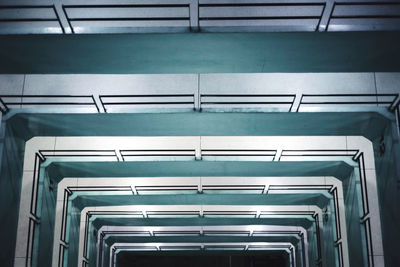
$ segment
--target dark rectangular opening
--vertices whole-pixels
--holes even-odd
[[[214,254],[192,255],[172,255],[168,254],[148,255],[138,255],[137,253],[127,252],[119,252],[117,258],[117,267],[175,267],[252,267],[288,267],[287,256],[279,253],[268,253],[265,255],[230,255],[229,252],[223,252],[218,255]]]

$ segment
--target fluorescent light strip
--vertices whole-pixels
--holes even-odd
[[[368,259],[375,267],[384,266],[384,262],[378,199],[372,143],[364,137],[358,136],[318,136],[286,137],[282,136],[276,137],[258,137],[254,136],[248,137],[218,137],[204,136],[202,137],[34,137],[26,143],[24,165],[24,172],[22,184],[19,220],[15,258],[15,266],[29,266],[31,259],[32,227],[32,221],[38,220],[35,216],[35,207],[28,208],[31,202],[36,205],[35,193],[37,189],[34,182],[37,174],[37,157],[44,158],[40,151],[48,151],[45,156],[51,157],[51,151],[92,151],[151,150],[163,150],[190,149],[195,150],[195,158],[201,158],[202,151],[213,150],[224,151],[235,150],[275,150],[279,153],[288,150],[297,150],[302,151],[309,150],[322,152],[336,150],[348,151],[349,156],[363,155],[363,166],[360,165],[360,172],[364,173],[362,184],[363,190],[363,201],[368,204],[364,212],[363,221],[366,226],[371,226],[367,229]],[[348,266],[348,259],[344,259],[344,266]],[[117,155],[114,160],[118,160]]]

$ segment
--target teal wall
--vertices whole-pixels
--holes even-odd
[[[400,254],[399,252],[400,246],[399,242],[400,238],[400,183],[400,142],[396,129],[393,124],[393,127],[386,127],[384,133],[381,138],[374,140],[374,145],[375,161],[378,178],[378,190],[380,202],[384,250],[385,254],[385,262],[389,267],[400,266]],[[383,137],[385,152],[380,151],[382,138]]]
[[[2,121],[1,126],[4,131],[4,139],[2,139],[2,145],[3,149],[0,152],[2,153],[0,169],[0,234],[2,241],[0,245],[0,260],[1,266],[13,266],[13,260],[16,238],[20,194],[22,177],[23,159],[25,139],[20,138],[18,131],[11,125],[13,124],[7,125]]]
[[[400,55],[398,47],[400,36],[399,32],[339,32],[335,33],[207,33],[163,34],[145,34],[71,35],[52,35],[0,36],[0,73],[35,73],[46,74],[59,73],[63,74],[78,73],[121,73],[125,74],[134,73],[242,73],[275,72],[371,72],[400,71]]]

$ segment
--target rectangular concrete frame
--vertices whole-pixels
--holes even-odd
[[[67,189],[72,192],[81,188],[101,186],[102,190],[106,190],[108,186],[110,191],[117,190],[114,185],[118,185],[122,188],[131,188],[133,194],[138,194],[135,187],[146,186],[153,186],[173,188],[175,186],[183,186],[192,188],[196,188],[199,192],[210,189],[214,186],[220,187],[225,185],[234,186],[246,185],[247,186],[263,186],[263,194],[267,193],[270,186],[300,186],[307,187],[308,190],[314,190],[321,189],[330,190],[337,189],[337,196],[340,228],[340,233],[345,262],[348,260],[348,253],[347,234],[342,185],[341,181],[334,177],[252,177],[252,180],[245,177],[153,177],[117,178],[65,178],[60,181],[58,185],[56,216],[56,224],[54,236],[54,249],[60,244],[57,242],[61,229],[60,225],[63,218],[63,206],[65,199],[64,191]],[[81,233],[79,246],[80,260],[83,256],[83,238]],[[83,230],[87,220],[81,220],[81,231]],[[86,219],[85,213],[81,213],[81,219]]]
[[[289,226],[263,225],[226,225],[222,226],[159,226],[155,227],[149,226],[103,226],[99,229],[98,234],[98,239],[97,246],[100,247],[100,237],[105,231],[108,234],[114,232],[147,232],[152,233],[156,231],[159,232],[165,232],[165,233],[178,231],[179,232],[198,232],[201,234],[204,232],[209,231],[218,232],[218,231],[241,232],[245,231],[249,232],[249,236],[253,236],[253,232],[263,232],[261,231],[270,232],[273,236],[275,231],[280,232],[286,232],[290,235],[303,236],[301,237],[304,241],[304,247],[302,247],[303,251],[307,251],[308,251],[307,232],[303,227]],[[304,257],[305,265],[309,267],[308,258],[308,253],[304,252]],[[100,254],[96,257],[99,259]],[[99,266],[99,261],[96,265]]]
[[[278,154],[286,150],[351,150],[348,155],[353,155],[355,151],[363,152],[365,159],[365,170],[369,200],[370,212],[369,216],[371,225],[373,254],[368,256],[374,263],[376,267],[384,266],[384,257],[382,241],[375,167],[372,143],[367,139],[361,136],[278,136],[258,137],[254,136],[230,137],[194,136],[196,137],[34,137],[26,143],[24,161],[23,176],[16,249],[14,266],[26,266],[26,262],[30,261],[27,257],[29,225],[31,215],[29,209],[30,201],[32,194],[33,182],[31,178],[34,174],[35,166],[35,155],[41,150],[108,150],[117,152],[123,150],[147,150],[152,149],[167,150],[186,149],[195,151],[195,158],[201,158],[202,150],[257,150],[261,149],[270,150],[276,150]]]
[[[122,250],[134,250],[135,247],[139,248],[148,247],[155,247],[159,248],[163,246],[182,248],[183,247],[190,247],[197,246],[201,247],[214,246],[226,247],[233,246],[239,246],[248,247],[255,246],[257,250],[283,250],[287,251],[290,256],[290,267],[296,267],[296,263],[293,259],[296,257],[295,253],[295,249],[291,243],[283,242],[243,242],[227,243],[223,243],[116,243],[111,246],[110,253],[110,267],[115,267],[114,256],[117,253]]]
[[[128,212],[137,211],[142,213],[145,218],[148,211],[193,211],[198,212],[198,214],[209,211],[227,212],[248,211],[256,211],[258,215],[263,212],[290,212],[294,211],[299,212],[309,213],[308,215],[318,214],[320,229],[320,236],[323,237],[323,226],[322,211],[319,207],[311,205],[272,205],[268,206],[264,205],[244,206],[240,206],[234,205],[230,206],[226,205],[160,205],[162,206],[154,205],[143,205],[139,206],[109,206],[87,207],[82,210],[81,215],[79,249],[78,266],[81,266],[85,262],[85,258],[83,254],[84,250],[84,243],[86,219],[86,214],[91,211],[102,212],[106,212],[110,211],[117,212]],[[53,266],[58,266],[58,249],[60,246],[59,242],[55,242],[53,249],[57,249],[57,253],[53,253]]]
[[[84,94],[93,100],[92,105],[84,106],[63,105],[57,108],[40,105],[12,105],[11,109],[31,108],[31,112],[84,112],[88,113],[119,112],[143,112],[147,110],[157,110],[162,112],[167,110],[186,111],[196,109],[227,110],[232,107],[246,110],[257,109],[263,109],[278,111],[332,111],[357,110],[362,111],[365,104],[360,105],[356,102],[370,102],[369,107],[383,106],[370,100],[390,100],[394,103],[399,100],[399,89],[397,85],[400,79],[400,73],[384,73],[365,72],[361,73],[238,73],[178,74],[36,74],[16,75],[4,74],[0,75],[1,95],[14,95],[14,103],[29,103],[34,95],[36,101],[41,100],[45,103],[49,100],[40,96],[46,95],[51,96],[64,95],[75,96]],[[115,105],[104,105],[102,99],[108,96],[125,103],[127,99],[136,99],[132,102],[143,102],[135,107],[115,108]],[[354,104],[329,105],[323,104],[301,105],[302,95],[307,97],[318,98],[317,102],[346,101]],[[144,104],[143,97],[126,97],[145,95],[148,102],[159,102],[159,104]],[[293,101],[292,105],[277,104],[283,99]],[[254,104],[261,99],[271,104]],[[163,105],[169,101],[175,102],[179,104]],[[190,104],[186,103],[190,95]],[[170,95],[165,99],[164,94]],[[265,94],[270,91],[274,94]],[[383,95],[394,95],[392,97]]]

